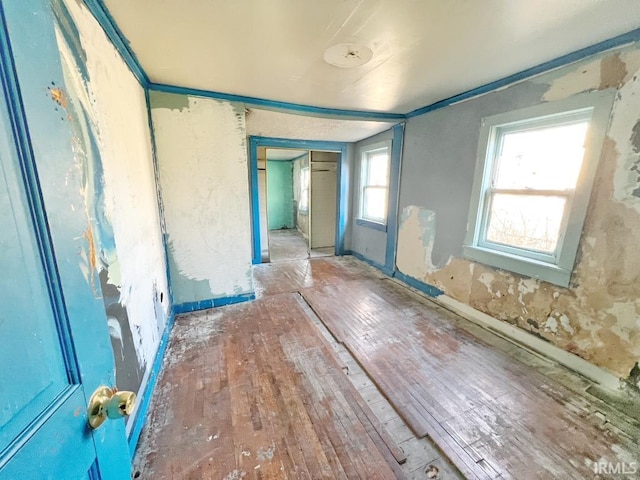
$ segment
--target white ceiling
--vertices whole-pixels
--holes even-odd
[[[640,0],[188,0],[103,0],[124,34],[152,82],[314,106],[353,110],[405,113],[640,27]],[[373,50],[373,59],[363,66],[347,69],[331,66],[323,60],[324,50],[338,43],[363,44]]]

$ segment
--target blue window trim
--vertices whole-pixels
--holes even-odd
[[[340,154],[337,171],[338,183],[338,198],[336,204],[336,214],[337,222],[336,226],[335,249],[336,255],[344,255],[344,243],[347,220],[349,176],[347,153],[347,142],[320,141],[256,136],[249,136],[249,145],[250,185],[253,253],[252,254],[252,264],[261,264],[261,249],[259,215],[258,164],[258,156],[257,152],[259,147],[280,148],[288,148],[302,150],[311,150],[336,152]]]
[[[358,218],[357,218],[355,223],[360,226],[373,229],[378,231],[387,232],[388,228],[386,224],[371,221],[366,219]]]

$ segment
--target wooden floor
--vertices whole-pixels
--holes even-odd
[[[281,229],[279,230],[271,230],[268,232],[269,248],[269,261],[273,263],[278,262],[330,256],[334,256],[334,247],[315,248],[309,251],[306,241],[300,232],[295,229]]]
[[[458,471],[450,466],[441,452],[468,478],[564,479],[595,478],[593,462],[639,462],[639,425],[586,391],[592,386],[587,381],[425,301],[349,256],[259,265],[254,272],[258,301],[180,316],[174,326],[163,368],[133,465],[138,479],[211,479],[458,478]]]

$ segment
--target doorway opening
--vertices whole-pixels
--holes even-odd
[[[344,232],[346,221],[346,178],[344,166],[346,162],[346,144],[334,142],[308,141],[258,137],[250,137],[253,244],[253,264],[344,254]]]

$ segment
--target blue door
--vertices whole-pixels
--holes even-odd
[[[82,188],[83,172],[76,155],[78,146],[66,110],[64,77],[56,41],[56,25],[52,6],[48,0],[0,0],[0,73],[2,85],[0,106],[0,480],[37,479],[130,479],[130,465],[123,420],[110,420],[95,431],[87,427],[87,404],[92,392],[101,385],[114,386],[114,362],[99,284],[95,275],[95,251],[85,195]]]

